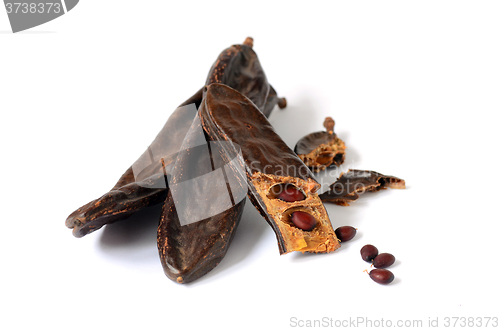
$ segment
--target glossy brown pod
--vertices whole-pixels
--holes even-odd
[[[249,99],[237,91],[223,84],[211,84],[206,89],[203,102],[200,107],[200,114],[204,129],[213,141],[227,142],[224,153],[226,158],[239,154],[240,149],[244,162],[247,181],[241,185],[248,185],[250,199],[275,232],[281,255],[292,251],[311,252],[330,252],[340,247],[326,211],[316,192],[320,187],[311,172],[289,147],[283,141],[275,132],[273,128],[266,118]],[[288,202],[277,198],[271,194],[274,185],[292,184],[303,192],[306,198],[300,201]],[[304,212],[315,218],[316,222],[315,227],[307,231],[296,226],[291,220],[294,212]]]
[[[195,116],[203,96],[201,89],[180,106],[169,118],[164,126],[150,146],[122,176],[111,190],[99,198],[92,201],[74,211],[66,220],[66,226],[73,229],[74,236],[81,237],[98,229],[107,224],[126,219],[139,210],[164,201],[168,191],[164,175],[169,173],[173,163]],[[206,83],[218,82],[226,84],[248,95],[259,109],[269,115],[272,109],[278,104],[283,104],[284,100],[277,97],[276,91],[270,86],[256,54],[252,48],[253,40],[247,39],[244,44],[231,46],[221,53],[210,70]]]
[[[272,86],[267,82],[266,76],[256,54],[253,50],[253,39],[249,37],[240,45],[234,45],[223,51],[213,65],[209,72],[207,80],[205,84],[219,83],[227,85],[237,90],[252,100],[261,111],[268,117],[276,105],[283,109],[286,105],[286,99],[278,97],[276,92]]]
[[[389,253],[382,253],[378,255],[373,259],[373,266],[376,268],[385,268],[389,267],[394,264],[395,260],[395,256]]]
[[[202,97],[202,89],[185,102],[173,113],[148,150],[160,150],[163,156],[160,160],[164,165],[163,170],[160,164],[153,163],[146,164],[150,159],[147,151],[126,171],[112,189],[100,197],[79,208],[69,215],[65,223],[67,227],[73,229],[74,237],[82,237],[99,229],[106,224],[124,220],[140,210],[164,201],[168,192],[165,174],[169,172],[170,166],[175,159],[183,139],[196,113],[196,107],[186,107],[191,104],[200,105]],[[140,174],[134,174],[133,169],[144,169]],[[162,140],[170,144],[161,144]],[[171,132],[172,136],[167,135]]]
[[[178,155],[169,180],[170,188],[167,198],[163,207],[157,234],[157,241],[160,258],[165,273],[171,280],[181,283],[191,282],[201,277],[216,267],[226,254],[240,220],[246,199],[247,189],[240,190],[240,186],[232,184],[238,180],[238,174],[233,173],[221,158],[220,148],[214,143],[205,141],[205,136],[199,120],[196,117],[187,135],[181,151]]]
[[[294,150],[301,160],[309,167],[316,172],[323,170],[332,165],[338,166],[344,162],[345,158],[345,151],[346,147],[344,143],[334,132],[335,121],[330,117],[325,118],[324,126],[327,131],[314,132],[300,139],[297,143]]]
[[[361,170],[354,170],[350,169],[347,173],[342,173],[339,179],[329,187],[329,190],[320,195],[321,200],[325,202],[329,202],[344,206],[349,206],[349,203],[358,199],[363,192],[373,192],[389,188],[400,189],[405,189],[405,181],[396,177],[384,175],[373,171]]]

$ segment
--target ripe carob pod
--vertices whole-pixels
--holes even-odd
[[[315,132],[308,135],[300,139],[297,143],[294,150],[295,152],[304,163],[314,171],[317,172],[324,170],[332,165],[339,166],[345,161],[345,151],[346,147],[343,141],[337,137],[334,131],[335,122],[331,117],[327,117],[324,122],[325,131]]]
[[[169,182],[170,190],[163,207],[157,234],[157,241],[160,258],[165,273],[171,280],[181,283],[191,282],[201,277],[216,267],[226,254],[241,218],[246,198],[247,189],[236,184],[238,175],[222,161],[217,143],[205,141],[205,136],[199,118],[196,117],[186,138],[172,170]]]
[[[126,219],[139,210],[164,201],[168,191],[164,175],[169,172],[200,105],[203,95],[201,89],[187,100],[170,116],[165,125],[152,143],[136,162],[125,172],[111,190],[99,198],[88,203],[70,214],[66,221],[66,226],[73,229],[74,236],[81,237],[98,229],[107,224]],[[269,84],[255,52],[252,50],[253,40],[248,37],[244,44],[231,46],[222,52],[210,70],[206,83],[218,82],[226,84],[248,95],[259,109],[269,115],[276,104],[282,105],[287,103],[282,99],[278,98],[275,91]]]
[[[242,186],[248,185],[250,199],[275,232],[281,255],[292,251],[311,252],[331,252],[341,247],[332,227],[326,210],[316,192],[320,187],[311,172],[290,148],[282,141],[266,118],[250,100],[237,91],[223,84],[212,84],[207,87],[199,110],[203,126],[211,140],[224,142],[222,156],[227,162],[237,155],[240,147],[244,165],[246,180],[241,182]],[[284,189],[287,193],[281,194]]]
[[[349,206],[349,203],[357,200],[362,193],[367,192],[373,192],[389,188],[400,189],[405,189],[405,181],[399,178],[392,176],[388,176],[372,171],[351,169],[346,173],[342,173],[339,179],[334,183],[330,185],[329,190],[319,195],[322,201],[329,202],[344,206]]]
[[[286,107],[286,99],[278,97],[276,92],[272,86],[268,83],[264,72],[256,54],[253,50],[253,39],[249,37],[240,45],[233,45],[222,52],[211,68],[205,85],[209,85],[213,83],[219,83],[227,85],[235,89],[252,100],[267,118],[277,104],[281,110]]]

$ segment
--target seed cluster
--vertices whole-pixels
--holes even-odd
[[[369,262],[373,261],[373,265],[376,269],[371,270],[369,273],[370,278],[377,283],[385,285],[391,283],[394,279],[394,275],[391,271],[386,269],[394,264],[395,260],[395,256],[389,253],[383,253],[379,254],[378,249],[374,246],[369,244],[362,247],[360,251],[361,256],[364,261]]]
[[[305,193],[300,189],[294,185],[289,183],[281,184],[275,185],[271,188],[268,196],[270,196],[285,202],[291,203],[304,200],[307,198]],[[296,211],[291,214],[290,217],[291,222],[298,228],[304,231],[312,231],[316,226],[318,222],[312,215],[306,212],[302,211]]]

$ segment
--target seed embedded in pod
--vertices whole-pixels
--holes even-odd
[[[315,218],[311,215],[305,212],[299,211],[291,213],[291,220],[296,227],[305,231],[309,231],[313,230],[316,226],[317,222]]]
[[[332,161],[335,154],[334,154],[330,152],[326,152],[319,154],[317,158],[316,157],[316,162],[322,165],[325,164],[331,164]]]
[[[305,195],[299,189],[292,185],[285,185],[284,187],[280,185],[280,191],[277,195],[276,197],[281,200],[287,202],[293,202],[298,201],[305,200]]]

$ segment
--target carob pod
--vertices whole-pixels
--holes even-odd
[[[256,54],[253,50],[253,39],[249,37],[240,45],[233,45],[222,52],[211,68],[205,85],[209,85],[213,83],[219,83],[227,85],[237,90],[252,100],[267,118],[277,104],[281,110],[286,107],[286,99],[278,97],[276,92],[272,86],[268,83],[264,72]]]
[[[165,273],[171,280],[181,283],[191,282],[201,277],[216,267],[226,254],[241,218],[246,199],[247,189],[238,184],[238,174],[222,160],[219,145],[215,142],[206,142],[204,132],[198,117],[196,117],[173,167],[169,182],[170,190],[163,207],[157,234],[157,241],[160,258]]]
[[[335,122],[331,117],[327,117],[324,122],[325,131],[315,132],[308,135],[300,139],[297,143],[294,149],[295,152],[304,163],[314,171],[317,172],[321,171],[333,165],[338,166],[344,162],[345,158],[345,151],[346,147],[344,143],[334,132],[334,128]]]
[[[322,201],[329,202],[344,206],[349,206],[349,203],[359,199],[360,193],[377,191],[389,188],[400,189],[405,189],[405,181],[399,178],[392,176],[388,176],[372,171],[351,169],[346,173],[342,173],[335,183],[330,185],[329,190],[319,195]]]
[[[124,173],[112,189],[101,197],[86,204],[70,214],[66,221],[66,226],[73,229],[73,236],[82,237],[102,227],[103,225],[126,219],[139,210],[164,201],[168,191],[164,175],[168,173],[174,161],[200,105],[203,95],[201,89],[186,101],[170,116],[165,125],[152,143],[136,162]],[[243,45],[233,45],[222,52],[211,68],[206,83],[218,82],[227,84],[250,95],[251,100],[264,112],[268,115],[276,104],[287,103],[282,99],[278,98],[275,91],[269,84],[255,52],[252,48],[253,40],[248,37]]]
[[[79,208],[69,215],[65,223],[67,227],[73,229],[74,237],[82,237],[99,229],[104,225],[127,219],[136,212],[164,201],[168,192],[167,181],[165,176],[171,163],[175,160],[177,146],[185,134],[187,122],[191,122],[196,113],[196,108],[201,103],[202,95],[202,88],[198,92],[181,105],[171,116],[152,144],[153,148],[161,148],[161,139],[169,143],[170,154],[166,153],[160,160],[165,165],[164,169],[152,162],[148,152],[152,151],[151,147],[124,173],[117,183],[109,192]],[[141,169],[145,170],[135,175],[133,169]],[[167,137],[168,132],[172,133],[171,138]],[[195,103],[196,107],[187,105]],[[149,160],[149,167],[145,165]]]
[[[207,87],[199,110],[203,126],[211,140],[225,142],[222,157],[228,161],[241,150],[247,182],[240,183],[249,187],[249,198],[273,229],[277,237],[280,253],[284,254],[292,251],[311,252],[330,252],[341,247],[332,227],[326,210],[316,192],[320,187],[311,172],[290,148],[282,141],[266,118],[250,100],[237,91],[223,84],[212,84]],[[303,194],[304,200],[296,200],[300,195],[284,194],[295,198],[278,199],[280,192],[288,188],[292,191],[299,191]]]

